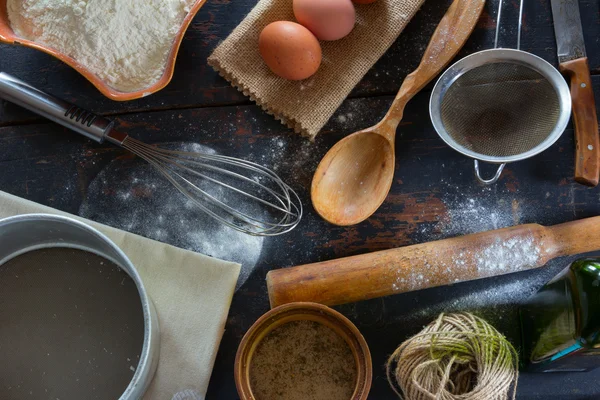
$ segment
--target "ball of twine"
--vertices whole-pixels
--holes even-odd
[[[387,363],[387,377],[392,388],[400,398],[407,400],[505,400],[509,398],[509,394],[512,385],[512,399],[515,400],[518,375],[518,357],[515,349],[502,334],[484,320],[469,313],[442,314],[419,333],[401,344],[390,357]]]

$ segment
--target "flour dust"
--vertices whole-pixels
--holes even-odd
[[[7,0],[6,7],[11,26],[17,35],[35,42],[46,45],[73,58],[98,76],[104,82],[121,91],[130,92],[146,88],[157,82],[163,74],[174,39],[193,4],[194,0],[150,0],[133,2],[129,0]]]
[[[517,280],[500,284],[493,284],[488,287],[469,292],[466,294],[453,297],[441,302],[422,307],[417,307],[409,315],[408,319],[430,319],[441,313],[464,312],[464,311],[475,312],[486,316],[495,320],[501,320],[503,315],[509,319],[509,314],[506,310],[516,310],[519,305],[526,299],[535,293],[539,288],[545,284],[548,278],[545,274],[538,274],[522,280]]]
[[[152,167],[137,157],[115,159],[105,168],[99,174],[89,186],[87,195],[78,213],[83,217],[181,248],[218,258],[243,264],[236,289],[245,282],[258,262],[263,245],[264,238],[245,234],[222,225],[200,210],[175,188]],[[168,146],[174,150],[215,154],[214,149],[194,143],[178,143]]]

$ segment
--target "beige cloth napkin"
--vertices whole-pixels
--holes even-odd
[[[270,114],[297,132],[313,139],[360,80],[393,43],[425,0],[378,0],[374,3],[365,5],[355,4],[357,15],[357,23],[351,34],[341,40],[330,42],[321,42],[323,57],[322,65],[315,75],[303,81],[288,81],[273,74],[263,62],[258,50],[258,37],[263,28],[270,23],[279,20],[295,21],[292,9],[292,0],[261,0],[226,40],[219,45],[208,59],[208,63],[231,83]]]
[[[144,398],[148,400],[198,400],[204,398],[225,324],[240,269],[240,264],[223,261],[168,245],[59,211],[0,191],[0,218],[26,213],[46,213],[68,216],[89,224],[108,236],[128,257],[137,268],[157,311],[160,328],[160,354],[158,366],[154,379]]]

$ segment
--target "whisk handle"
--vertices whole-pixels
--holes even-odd
[[[0,72],[0,97],[27,109],[53,121],[70,129],[99,143],[102,143],[112,128],[113,122],[109,120],[43,92],[36,88],[3,72]]]

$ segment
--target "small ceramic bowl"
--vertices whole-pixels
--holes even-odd
[[[370,352],[367,344],[361,333],[351,321],[335,310],[321,304],[305,302],[298,302],[287,304],[274,308],[259,318],[251,327],[242,339],[236,355],[234,373],[234,377],[238,393],[241,400],[256,400],[250,384],[250,366],[255,350],[264,337],[279,326],[293,321],[306,320],[317,322],[327,326],[343,338],[349,346],[353,354],[357,370],[356,386],[352,396],[349,400],[366,400],[371,386],[372,378],[372,364]]]
[[[138,91],[130,92],[122,92],[108,85],[86,67],[70,57],[50,47],[20,37],[15,34],[10,25],[7,13],[7,0],[0,0],[0,42],[19,45],[39,50],[51,55],[67,64],[79,72],[99,90],[102,94],[111,99],[117,101],[126,101],[145,97],[162,89],[169,83],[173,75],[176,58],[184,35],[188,27],[196,14],[207,0],[197,0],[191,8],[189,12],[183,21],[179,30],[173,42],[162,77],[153,85]]]

